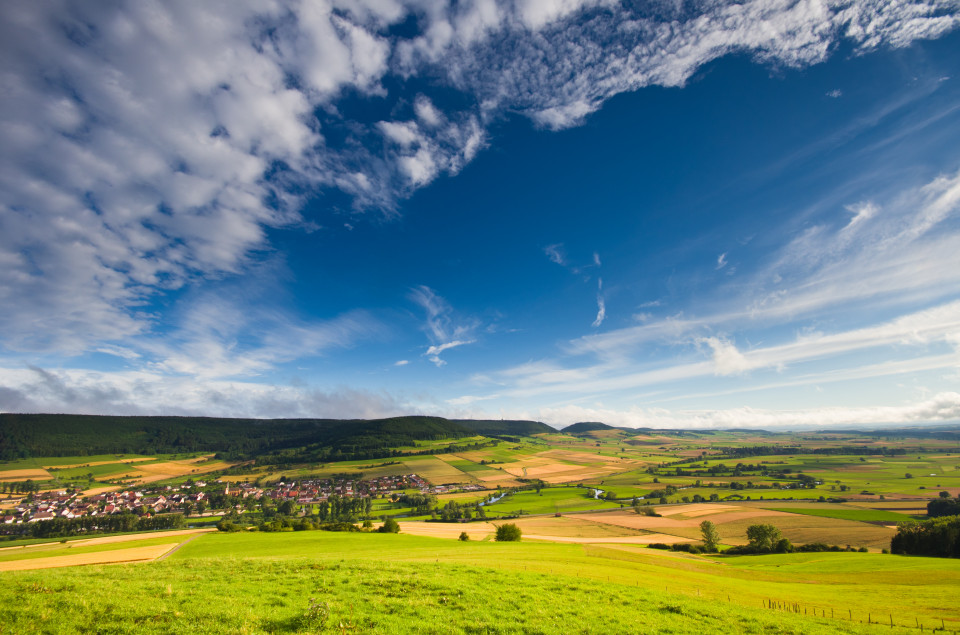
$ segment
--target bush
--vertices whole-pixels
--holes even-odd
[[[465,532],[461,532],[458,538],[459,541],[461,541],[465,542],[470,540],[470,538],[468,534],[464,531]]]
[[[649,548],[665,550],[669,550],[671,548],[670,545],[663,543],[651,543],[646,546]]]
[[[688,543],[676,543],[670,546],[670,548],[673,551],[683,552],[695,554],[699,554],[703,553],[702,546]]]
[[[661,515],[655,511],[654,507],[647,505],[649,506],[638,506],[635,508],[637,513],[644,516],[653,517],[661,517]]]
[[[516,525],[512,523],[508,523],[497,527],[495,538],[496,541],[520,541],[522,533],[520,528]]]

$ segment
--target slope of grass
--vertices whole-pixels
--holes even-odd
[[[10,632],[187,633],[285,633],[308,632],[419,633],[706,633],[860,633],[870,631],[859,624],[707,601],[598,581],[448,564],[383,563],[352,560],[329,562],[301,557],[281,560],[207,559],[109,567],[90,567],[34,573],[8,573],[0,584],[0,621]]]

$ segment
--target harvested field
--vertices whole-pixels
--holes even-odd
[[[44,469],[21,469],[17,470],[10,470],[0,471],[0,482],[11,481],[21,481],[29,479],[38,480],[47,480],[53,478],[48,471]]]
[[[616,472],[624,471],[636,467],[637,463],[623,461],[618,458],[581,452],[562,450],[550,450],[501,465],[503,470],[518,478],[539,478],[551,484],[559,484],[604,477]]]
[[[443,461],[431,456],[420,458],[403,460],[402,462],[410,472],[415,473],[424,479],[435,485],[471,482],[474,478]]]
[[[0,562],[0,571],[12,571],[88,565],[113,564],[152,560],[179,546],[175,543],[93,553],[69,555],[4,562]]]
[[[399,521],[400,532],[412,535],[451,539],[456,540],[461,532],[466,532],[472,540],[481,540],[491,537],[495,534],[496,528],[491,522],[456,523],[442,523],[408,522]]]
[[[638,537],[638,532],[630,529],[565,516],[559,517],[548,516],[542,517],[522,518],[510,521],[519,526],[523,532],[524,536],[537,534],[541,536],[583,538],[601,538]]]
[[[590,464],[597,463],[615,463],[619,465],[622,463],[628,463],[619,458],[597,454],[564,450],[550,450],[538,454],[538,456],[549,457],[559,460]]]
[[[650,534],[619,537],[594,538],[586,537],[572,537],[523,534],[524,539],[583,544],[625,544],[644,545],[656,543],[673,544],[694,542],[696,540],[665,534]]]
[[[637,530],[658,531],[680,535],[689,534],[689,532],[677,532],[678,529],[693,529],[699,537],[699,528],[702,518],[685,518],[680,512],[660,517],[650,517],[637,514],[632,510],[617,511],[581,514],[570,514],[571,517],[624,527]],[[719,506],[716,512],[708,517],[720,529],[724,524],[738,523],[759,518],[778,517],[791,517],[791,514],[759,509],[745,509],[732,506]],[[661,508],[657,511],[663,514],[670,508]],[[754,521],[746,524],[755,524]]]
[[[680,514],[691,517],[696,517],[708,514],[712,514],[741,508],[737,505],[700,503],[695,504],[666,506],[658,508],[657,512],[664,516],[672,516]]]
[[[155,460],[151,457],[137,457],[133,458],[124,458],[112,460],[108,460],[59,465],[43,465],[44,469],[55,469],[59,470],[83,467],[90,467],[118,463],[131,463],[149,461]]]
[[[205,462],[213,455],[191,459],[179,460],[145,464],[136,466],[130,473],[139,484],[155,482],[192,474],[198,475],[228,468],[230,464],[220,461]]]
[[[699,541],[701,536],[699,526],[704,518],[714,523],[723,543],[728,544],[746,544],[746,529],[751,525],[761,523],[775,525],[792,543],[799,544],[818,542],[843,546],[865,547],[876,550],[888,547],[895,530],[890,527],[834,518],[802,515],[756,508],[746,509],[729,506],[728,510],[689,519],[678,513],[659,518],[639,516],[632,511],[621,511],[570,515],[575,517],[634,529],[660,532]]]
[[[601,544],[605,543],[624,544],[638,544],[691,542],[690,539],[667,534],[645,534],[639,535],[635,532],[617,535],[621,530],[589,526],[595,523],[583,523],[569,522],[569,518],[561,518],[552,526],[545,522],[552,519],[535,518],[537,519],[519,519],[510,521],[521,527],[524,540],[531,540],[586,544]],[[401,532],[413,535],[434,537],[455,540],[465,531],[472,540],[492,539],[497,527],[492,522],[456,523],[440,523],[400,522]]]

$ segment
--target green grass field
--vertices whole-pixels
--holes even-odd
[[[563,487],[543,488],[539,494],[533,490],[524,490],[510,495],[494,504],[486,506],[487,513],[492,515],[529,514],[548,514],[600,509],[608,509],[619,508],[620,504],[607,501],[587,498],[587,488]]]
[[[0,620],[5,632],[201,633],[324,632],[404,633],[704,633],[834,633],[905,632],[919,620],[930,630],[943,618],[948,629],[960,625],[960,614],[953,601],[960,576],[958,561],[863,554],[795,554],[780,556],[702,558],[636,547],[527,543],[461,542],[401,535],[300,532],[277,534],[209,534],[192,541],[164,562],[5,573],[0,579]],[[800,605],[800,613],[762,608],[771,600]],[[899,628],[864,626],[867,619],[887,625],[891,614]]]
[[[904,522],[919,519],[916,517],[886,510],[846,509],[831,507],[820,508],[800,507],[777,507],[771,506],[766,508],[775,511],[782,511],[797,514],[864,522]]]

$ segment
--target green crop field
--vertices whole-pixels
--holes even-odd
[[[587,497],[588,489],[572,487],[554,487],[542,489],[539,494],[533,490],[520,491],[510,495],[494,504],[486,506],[487,513],[491,515],[528,514],[546,514],[601,509],[608,509],[619,508],[621,504]]]
[[[851,509],[847,508],[827,507],[822,508],[800,507],[777,507],[771,506],[766,509],[781,511],[797,514],[864,522],[904,522],[918,519],[910,515],[883,510]]]

